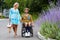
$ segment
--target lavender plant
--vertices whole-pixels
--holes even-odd
[[[54,39],[60,40],[60,29],[59,31],[60,27],[60,8],[56,7],[57,8],[52,8],[47,11],[44,12],[44,15],[43,13],[40,19],[40,32],[43,36]]]
[[[60,9],[56,8],[52,8],[54,9],[49,9],[48,11],[44,12],[44,13],[40,19],[41,24],[42,23],[46,21],[47,21],[54,24],[55,23],[56,23],[60,22]]]

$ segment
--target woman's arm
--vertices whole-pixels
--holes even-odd
[[[18,11],[18,20],[21,20],[21,16],[19,12],[19,9]]]

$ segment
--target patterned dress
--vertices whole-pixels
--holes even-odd
[[[14,10],[16,9],[12,8],[9,10],[9,15],[10,23],[13,24],[17,24],[15,25],[19,24],[21,17],[18,9]]]

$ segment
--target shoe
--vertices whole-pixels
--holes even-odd
[[[14,37],[17,37],[17,34],[15,34]]]
[[[27,36],[30,36],[30,32],[29,31]]]
[[[26,32],[25,35],[26,36],[28,36]]]

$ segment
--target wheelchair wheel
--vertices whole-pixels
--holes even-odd
[[[24,29],[25,26],[23,22],[21,32],[21,36],[24,37],[24,35],[23,35],[25,31],[25,27]],[[24,32],[23,33],[23,31],[24,31]]]
[[[33,28],[31,31],[32,36],[31,34],[31,37],[33,37]]]
[[[24,37],[24,35],[23,35],[25,32],[25,28],[23,28],[22,27],[21,36]]]
[[[23,28],[21,31],[21,36],[24,37],[23,34]]]
[[[33,37],[33,28],[31,28],[30,33],[31,33],[31,37]]]

